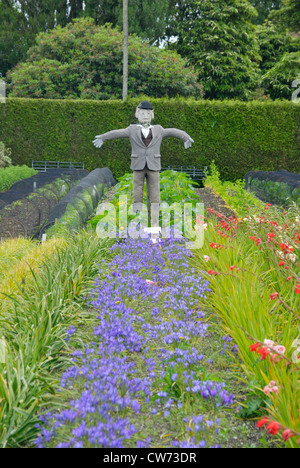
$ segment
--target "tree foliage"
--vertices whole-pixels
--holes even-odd
[[[300,51],[297,52],[287,53],[283,55],[279,62],[278,62],[269,70],[263,75],[262,79],[262,83],[267,93],[273,100],[278,99],[284,99],[291,100],[292,94],[294,90],[292,85],[295,80],[300,80]]]
[[[260,67],[262,74],[266,73],[270,69],[274,67],[280,60],[285,53],[296,52],[300,50],[300,38],[296,36],[293,36],[285,30],[284,31],[280,30],[270,21],[266,21],[263,25],[258,25],[256,31],[260,49],[259,54],[260,52],[261,58]]]
[[[52,98],[113,99],[122,97],[122,76],[123,34],[109,25],[103,26],[97,26],[92,18],[83,18],[75,20],[64,28],[59,26],[47,33],[40,33],[37,38],[37,44],[29,50],[27,60],[17,65],[8,75],[8,94],[15,97]],[[145,93],[149,96],[158,97],[168,96],[173,97],[177,95],[201,97],[204,89],[197,83],[197,76],[192,69],[185,68],[185,62],[176,52],[162,50],[143,41],[135,34],[129,37],[129,65],[128,94],[134,97]]]
[[[169,15],[172,7],[172,0],[131,0],[128,4],[129,30],[129,34],[136,34],[143,38],[148,40],[152,43],[158,42],[160,38],[164,36],[166,26],[168,22]],[[94,18],[97,25],[103,25],[106,23],[110,23],[114,26],[122,27],[122,0],[86,0],[83,15]]]
[[[265,20],[267,20],[270,13],[271,12],[280,9],[282,2],[282,0],[250,0],[251,5],[255,8],[258,14],[258,15],[253,18],[252,22],[259,25],[263,24]]]
[[[258,44],[251,20],[255,14],[255,10],[247,0],[229,0],[225,3],[221,0],[192,0],[188,5],[183,1],[178,1],[176,17],[178,26],[178,40],[173,46],[182,56],[187,58],[189,64],[193,65],[198,72],[199,80],[203,83],[206,97],[213,99],[235,98],[247,100],[258,82],[259,74],[258,63],[260,59],[258,52]]]
[[[3,75],[20,61],[24,60],[27,51],[35,42],[36,35],[41,32],[47,32],[58,25],[64,27],[74,19],[84,17],[93,17],[97,25],[111,24],[122,28],[122,0],[12,0],[0,0],[0,71]],[[129,33],[136,34],[152,43],[158,43],[159,39],[165,34],[165,30],[170,14],[170,4],[174,0],[134,0],[129,2]]]
[[[300,0],[282,0],[282,5],[279,10],[275,10],[270,12],[269,18],[282,29],[287,29],[293,32],[300,32]]]

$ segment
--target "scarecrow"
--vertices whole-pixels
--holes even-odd
[[[93,144],[98,148],[102,147],[103,141],[120,138],[129,138],[132,147],[131,162],[131,168],[133,171],[133,212],[136,213],[142,211],[143,203],[143,191],[145,178],[147,183],[148,212],[150,216],[150,206],[151,204],[152,226],[158,226],[160,203],[160,181],[159,176],[161,168],[161,156],[160,149],[163,138],[170,137],[175,137],[183,140],[185,148],[189,148],[194,141],[186,132],[175,128],[164,128],[160,125],[151,125],[151,122],[154,118],[154,111],[150,102],[146,101],[142,101],[136,109],[136,117],[139,123],[130,125],[124,129],[113,130],[95,137]]]

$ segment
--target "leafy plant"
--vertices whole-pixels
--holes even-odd
[[[5,191],[9,189],[12,185],[20,180],[22,180],[32,176],[38,172],[33,169],[25,165],[21,166],[11,166],[3,168],[0,163],[0,191]]]

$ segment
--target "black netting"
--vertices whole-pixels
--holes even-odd
[[[89,173],[85,170],[59,169],[51,169],[44,173],[39,173],[27,179],[15,183],[8,191],[0,193],[0,238],[14,237],[18,235],[32,236],[39,232],[40,226],[45,223],[53,209],[64,196],[77,182]]]
[[[51,184],[57,179],[62,179],[69,189],[73,186],[75,182],[81,179],[87,175],[89,171],[83,170],[57,169],[50,169],[45,172],[41,172],[29,178],[16,182],[9,190],[0,193],[0,200],[6,203],[10,203],[16,200],[18,200],[39,189],[43,189],[46,185]],[[51,189],[51,190],[58,195],[59,189],[55,184]]]
[[[7,218],[1,219],[0,228],[0,238],[3,237],[3,238],[12,237],[26,236],[27,234],[27,230],[24,224],[19,220],[15,218],[5,217]]]
[[[300,187],[300,174],[296,173],[291,173],[285,170],[279,170],[277,171],[250,171],[245,175],[246,187],[247,189],[251,183],[251,180],[256,179],[264,181],[271,181],[276,182],[285,183],[290,186],[292,190]]]
[[[270,202],[288,207],[292,201],[299,205],[300,191],[300,174],[296,173],[291,173],[285,170],[280,170],[278,171],[250,171],[245,176],[245,188],[253,193],[264,202]]]
[[[104,197],[105,189],[115,186],[116,182],[110,169],[106,168],[99,168],[94,170],[80,181],[76,186],[72,188],[68,194],[57,204],[51,212],[47,220],[40,231],[39,237],[58,221],[67,226],[70,231],[74,230],[85,223],[93,213],[99,202]]]

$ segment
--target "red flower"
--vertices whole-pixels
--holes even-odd
[[[295,292],[296,294],[300,294],[300,284],[296,284],[295,287]]]
[[[260,428],[261,428],[270,421],[268,419],[267,417],[263,417],[262,419],[257,422],[256,426]]]
[[[270,352],[267,347],[262,347],[256,352],[261,355],[261,360],[265,360],[266,358],[270,353]]]
[[[209,270],[207,273],[210,275],[212,275],[216,276],[220,274],[220,273],[213,270]]]
[[[278,292],[274,292],[276,293],[273,293],[270,295],[270,299],[273,300],[279,297],[279,293]]]
[[[279,264],[279,266],[282,266],[286,263],[284,261],[280,261]]]
[[[276,235],[273,233],[269,233],[267,234],[270,239],[271,239]]]
[[[283,431],[282,435],[282,439],[285,441],[294,436],[295,435],[292,431],[291,429],[285,429],[287,430]]]
[[[257,349],[261,346],[260,343],[256,343],[250,346],[251,353],[252,352],[257,352]]]
[[[272,421],[272,422],[268,424],[267,428],[269,433],[275,435],[276,435],[279,430],[280,430],[281,426],[276,421]]]

